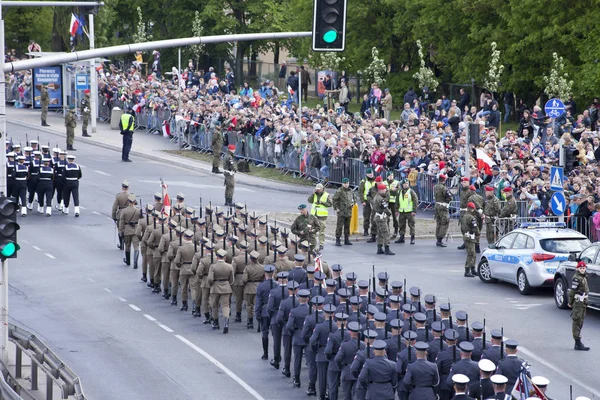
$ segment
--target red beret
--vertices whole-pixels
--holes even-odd
[[[467,208],[471,208],[474,209],[476,208],[476,204],[475,206],[474,202],[470,202],[467,204]]]
[[[470,185],[469,189],[475,191],[476,189],[477,188],[473,185]]]
[[[469,178],[467,177],[463,177],[462,179],[461,177],[461,182],[469,182]]]
[[[503,192],[511,192],[513,191],[512,187],[509,186],[505,188],[504,187]]]
[[[88,94],[92,92],[88,89],[85,89],[84,92],[84,94]]]
[[[377,187],[378,190],[382,190],[387,189],[387,186],[384,184],[378,184]]]
[[[377,176],[375,180],[375,182],[382,182],[382,178],[381,176]]]
[[[231,150],[233,150],[233,152],[236,148],[236,146],[232,144],[230,144],[229,146],[228,144],[228,149]]]
[[[439,180],[440,179],[444,180],[447,179],[447,176],[443,174],[440,174],[439,176]]]
[[[489,185],[488,185],[486,186],[485,187],[485,191],[492,192],[494,191],[494,187]]]
[[[583,261],[579,261],[577,264],[576,268],[585,267],[587,267],[586,263]]]

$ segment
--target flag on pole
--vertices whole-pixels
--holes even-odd
[[[534,396],[540,399],[546,400],[548,399],[544,394],[531,380],[527,374],[527,369],[522,368],[518,378],[512,390],[511,395],[515,398],[519,400],[525,400],[529,398]]]
[[[163,196],[163,208],[161,211],[162,214],[168,216],[166,217],[170,216],[171,209],[171,205],[170,198],[168,194],[167,185],[162,180],[161,185]]]
[[[71,19],[69,32],[72,38],[73,37],[77,34],[77,32],[80,27],[80,22],[78,18],[72,12]]]
[[[315,272],[320,272],[322,269],[322,263],[321,259],[322,257],[320,253],[314,258],[314,262]]]

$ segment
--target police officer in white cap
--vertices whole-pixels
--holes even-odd
[[[492,381],[494,390],[494,396],[490,399],[499,400],[511,400],[512,396],[506,393],[506,386],[508,379],[504,376],[499,374],[495,374],[489,379]]]
[[[462,374],[454,374],[452,378],[455,394],[455,396],[451,399],[456,400],[476,400],[466,394],[467,386],[470,380],[466,375]]]
[[[550,381],[546,378],[542,376],[533,376],[535,377],[531,378],[531,382],[545,395],[547,390],[547,386],[549,385]],[[546,396],[547,400],[552,400],[550,397]]]
[[[478,362],[478,366],[480,371],[480,378],[478,381],[472,382],[469,387],[469,395],[477,399],[486,399],[490,398],[494,396],[494,390],[492,382],[490,378],[496,369],[495,364],[491,361],[487,359],[483,359]]]
[[[64,207],[62,212],[67,216],[69,213],[69,206],[71,195],[73,199],[75,217],[79,217],[80,213],[79,206],[79,179],[81,179],[82,175],[81,169],[79,165],[75,163],[75,155],[67,155],[67,164],[64,169],[64,179],[65,179],[63,191],[63,195]]]

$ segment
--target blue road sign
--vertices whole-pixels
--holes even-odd
[[[551,198],[551,209],[554,214],[558,216],[562,215],[564,212],[566,208],[566,200],[564,194],[561,192],[555,192]]]
[[[553,118],[557,118],[561,116],[561,115],[565,113],[565,106],[561,100],[559,99],[554,98],[549,100],[548,101],[545,105],[545,112],[548,117]]]
[[[550,189],[554,191],[558,191],[562,192],[563,190],[564,174],[564,169],[561,167],[551,167],[550,172]]]
[[[77,74],[76,77],[76,90],[85,90],[90,88],[89,86],[88,79],[88,75],[84,74]]]

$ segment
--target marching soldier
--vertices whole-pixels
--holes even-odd
[[[54,171],[50,164],[50,158],[43,158],[43,164],[40,168],[37,188],[36,186],[38,201],[38,211],[43,214],[45,206],[46,217],[51,215],[51,205],[54,188],[53,184],[54,178]]]
[[[292,309],[296,308],[299,302],[296,295],[299,285],[297,282],[288,277],[287,287],[288,291],[288,297],[281,301],[276,317],[276,321],[281,327],[281,334],[284,353],[283,355],[284,367],[282,370],[282,374],[288,378],[292,375],[290,370],[292,350],[291,334],[287,327],[287,323]]]
[[[27,207],[29,211],[32,211],[39,177],[39,172],[41,165],[41,152],[37,151],[32,151],[33,155],[29,165],[29,176],[27,188],[28,192],[28,202]],[[40,211],[39,199],[38,201],[38,213]]]
[[[69,105],[69,111],[65,117],[66,137],[67,151],[77,151],[73,147],[74,138],[75,134],[75,130],[77,123],[75,113],[75,105]]]
[[[55,179],[54,186],[56,194],[56,203],[55,207],[57,211],[62,211],[64,207],[63,195],[64,185],[64,169],[67,163],[66,160],[66,152],[57,148],[59,154],[57,160],[53,163],[53,167],[55,171]]]
[[[388,206],[386,191],[387,187],[383,184],[379,184],[377,187],[378,192],[377,193],[371,202],[371,208],[376,226],[377,245],[378,247],[377,254],[394,255],[396,253],[391,252],[389,246],[389,232],[387,223],[388,217],[392,214]]]
[[[152,288],[154,293],[160,293],[160,266],[161,268],[160,253],[158,247],[160,243],[161,237],[164,231],[164,224],[166,217],[156,210],[153,212],[154,220],[150,226],[148,226],[143,236],[142,241],[147,243],[147,254],[145,254],[148,260],[149,266],[148,271],[150,278],[148,286]]]
[[[485,188],[485,192],[486,200],[483,211],[483,214],[486,225],[486,237],[488,244],[493,244],[496,240],[496,231],[495,222],[500,212],[500,208],[501,208],[499,199],[494,195],[494,187],[488,184]]]
[[[341,372],[342,370],[340,365],[334,361],[342,343],[350,339],[350,336],[347,329],[345,329],[349,315],[343,312],[339,312],[335,314],[336,325],[338,329],[334,332],[330,334],[324,352],[326,356],[330,361],[328,364],[327,378],[329,399],[338,399],[338,391],[340,384]]]
[[[211,265],[214,261],[214,244],[207,238],[203,238],[203,247],[205,250],[204,256],[200,253],[196,253],[192,266],[192,271],[195,272],[197,289],[196,290],[196,296],[195,300],[196,316],[200,316],[201,312],[204,314],[205,319],[202,324],[209,324],[212,322],[210,298],[210,285],[208,282],[208,273]]]
[[[254,319],[254,310],[258,287],[261,282],[263,282],[264,273],[264,269],[258,262],[258,257],[259,255],[255,250],[249,254],[250,262],[245,266],[242,278],[244,299],[246,303],[247,317],[247,329],[254,329],[253,321]],[[268,326],[267,331],[268,333]]]
[[[161,213],[163,209],[164,206],[162,200],[162,195],[160,192],[156,192],[154,195],[154,199],[155,203],[154,206],[154,210],[156,210],[156,212]]]
[[[222,249],[216,251],[217,261],[210,266],[207,280],[210,287],[210,292],[212,308],[213,330],[220,330],[219,317],[219,304],[221,308],[224,318],[224,324],[223,333],[227,334],[229,329],[230,299],[232,292],[231,286],[234,281],[234,271],[232,265],[225,262],[226,251]]]
[[[269,334],[270,319],[267,306],[268,304],[270,292],[277,284],[273,279],[273,274],[275,270],[274,265],[268,264],[263,267],[264,273],[264,280],[258,284],[256,291],[256,299],[254,313],[260,328],[262,337],[262,342],[263,354],[261,358],[263,360],[268,360]]]
[[[23,217],[27,216],[26,199],[27,181],[29,172],[29,168],[25,163],[25,156],[21,155],[16,157],[17,163],[15,166],[15,175],[13,187],[13,195],[16,199],[20,201],[21,209],[21,216]]]
[[[505,376],[508,380],[507,387],[514,387],[515,384],[522,370],[524,360],[523,360],[517,356],[518,351],[517,349],[519,344],[517,340],[509,339],[505,341],[506,357],[498,362],[496,372]],[[527,371],[527,375],[531,377],[529,371]]]
[[[232,286],[233,294],[235,298],[235,311],[236,313],[234,322],[242,322],[242,308],[244,297],[244,288],[245,284],[243,280],[244,271],[249,262],[248,246],[247,242],[242,240],[239,244],[240,251],[236,256],[232,257],[232,264],[234,271],[235,278]],[[248,323],[252,322],[250,316],[248,316]],[[262,276],[262,267],[260,267],[260,276]]]
[[[327,373],[329,360],[325,354],[325,350],[330,334],[337,331],[337,325],[333,323],[333,318],[336,308],[334,304],[329,303],[323,307],[324,315],[324,320],[316,325],[309,340],[309,345],[311,349],[316,355],[318,390],[319,400],[324,400],[326,395],[327,381]]]
[[[184,233],[184,240],[183,245],[178,248],[173,262],[179,269],[179,282],[181,286],[181,292],[182,306],[179,311],[188,311],[188,291],[190,278],[193,274],[192,269],[192,262],[195,254],[193,241],[194,235],[193,231],[187,230]]]
[[[586,275],[587,266],[585,262],[579,261],[576,267],[576,272],[573,276],[569,293],[569,299],[568,304],[569,308],[572,308],[572,334],[575,341],[574,350],[588,351],[589,347],[583,345],[581,341],[581,332],[586,314],[588,302],[589,288]]]
[[[458,348],[460,351],[460,359],[452,364],[448,377],[446,378],[448,386],[451,386],[453,376],[458,374],[462,374],[468,377],[471,382],[478,380],[479,376],[479,368],[476,362],[471,360],[471,353],[474,347],[471,343],[467,341],[463,341],[458,344]]]
[[[470,189],[471,194],[470,201],[476,205],[476,211],[474,215],[477,221],[479,231],[481,231],[483,223],[483,210],[484,202],[482,197],[477,193],[474,185],[470,185]],[[476,238],[476,253],[479,254],[480,252],[480,235],[478,234]]]
[[[371,329],[366,329],[361,333],[366,345],[364,349],[358,351],[350,367],[351,372],[358,378],[361,371],[366,361],[375,357],[374,356],[373,346],[377,333]],[[367,386],[363,384],[359,378],[356,383],[355,394],[355,398],[358,400],[365,400]]]
[[[47,122],[48,109],[50,101],[50,99],[48,91],[48,84],[43,82],[40,92],[41,115],[41,126],[50,126]]]
[[[91,91],[87,88],[84,92],[84,96],[81,102],[80,107],[80,111],[82,118],[82,137],[92,137],[87,133],[87,129],[91,112],[90,95]]]
[[[409,187],[409,183],[406,179],[402,181],[401,188],[397,196],[397,203],[399,231],[399,239],[394,242],[397,243],[405,243],[405,238],[404,240],[407,222],[410,231],[411,239],[410,244],[415,244],[415,217],[418,206],[418,198],[416,192]],[[391,200],[391,194],[390,196],[390,202]]]
[[[395,238],[398,234],[398,208],[397,197],[399,193],[400,189],[400,183],[395,179],[393,170],[387,173],[387,180],[383,183],[387,186],[389,195],[389,206],[392,213],[392,224],[394,229],[394,233],[392,234],[391,239]]]
[[[344,341],[341,345],[333,361],[341,367],[341,384],[344,400],[352,400],[352,396],[357,378],[350,372],[350,367],[358,351],[364,349],[365,344],[359,340],[360,334],[360,324],[356,321],[351,321],[346,325],[350,335],[350,340]]]
[[[417,342],[414,347],[416,351],[416,362],[408,364],[403,381],[404,384],[409,390],[408,400],[437,400],[435,392],[439,383],[439,373],[436,364],[427,360],[427,352],[429,348],[428,344],[424,342]]]
[[[127,198],[128,202],[128,206],[119,213],[118,230],[120,240],[123,241],[125,253],[124,263],[129,266],[131,259],[131,244],[136,231],[137,225],[140,219],[140,209],[135,207],[136,199],[135,195],[129,193]],[[123,250],[122,246],[121,250]]]
[[[356,204],[356,196],[349,186],[349,178],[342,178],[342,187],[336,191],[332,200],[332,204],[337,216],[336,231],[335,235],[336,237],[336,246],[341,246],[341,235],[344,234],[344,245],[352,245],[349,239],[350,233],[350,223],[354,204]]]
[[[224,187],[225,185],[225,206],[234,207],[233,199],[235,187],[235,181],[234,176],[237,171],[237,167],[234,158],[234,153],[237,147],[233,144],[228,145],[228,150],[223,159]]]
[[[476,239],[479,234],[479,229],[476,217],[474,215],[476,207],[475,203],[469,202],[467,205],[467,211],[461,218],[461,229],[464,233],[463,235],[467,253],[465,264],[465,270],[464,277],[474,277],[476,273],[475,269],[476,259]]]
[[[496,369],[495,364],[489,360],[485,359],[478,362],[478,367],[480,371],[480,378],[474,382],[469,385],[469,395],[476,399],[488,399],[493,398],[494,392],[493,385],[490,378]]]
[[[273,336],[273,358],[270,363],[275,369],[279,369],[281,358],[281,350],[282,328],[276,317],[279,309],[280,304],[288,295],[288,291],[286,290],[287,284],[288,272],[278,272],[277,277],[278,285],[270,291],[268,300],[267,309],[269,316],[272,338]]]
[[[16,154],[11,151],[6,154],[6,181],[7,191],[6,193],[10,196],[14,195],[12,190],[14,182],[14,177],[16,161]]]
[[[302,356],[303,352],[306,347],[306,342],[302,336],[302,333],[305,321],[310,312],[308,302],[310,295],[310,291],[306,289],[302,289],[298,291],[298,299],[299,303],[297,307],[293,308],[290,312],[286,327],[289,333],[292,335],[291,342],[294,358],[293,383],[295,387],[300,387],[300,376],[302,364]]]
[[[162,284],[163,290],[162,298],[166,299],[170,298],[169,288],[170,268],[170,262],[168,258],[168,252],[170,244],[173,240],[173,230],[178,226],[174,220],[168,220],[168,218],[165,214],[165,218],[168,222],[165,230],[163,229],[155,255],[155,262],[158,256],[159,273],[155,280],[159,280]],[[160,293],[160,286],[153,292]]]
[[[179,287],[180,273],[180,265],[176,264],[174,260],[178,250],[183,244],[183,234],[186,230],[180,226],[176,226],[169,232],[175,231],[176,234],[174,238],[170,239],[166,256],[168,264],[166,268],[169,272],[168,279],[170,282],[170,292],[167,296],[170,294],[172,299],[171,304],[173,306],[177,306],[177,296]]]
[[[472,193],[469,189],[470,186],[468,177],[461,178],[460,199],[460,214],[459,225],[461,229],[461,232],[463,236],[463,244],[457,248],[460,250],[465,250],[466,246],[464,239],[465,232],[463,230],[461,222],[464,215],[467,211],[467,205],[470,201],[470,197]]]
[[[150,223],[150,218],[154,208],[149,204],[146,205],[145,216],[140,210],[140,219],[136,227],[135,234],[132,240],[132,244],[134,249],[134,269],[138,269],[138,264],[139,254],[142,253],[142,277],[140,281],[147,282],[148,260],[147,255],[147,243],[142,240],[145,232]],[[152,217],[152,221],[154,221],[154,217]]]
[[[358,379],[362,386],[366,388],[366,400],[395,400],[395,392],[398,382],[398,376],[394,363],[385,357],[385,351],[387,344],[382,340],[376,340],[373,345],[374,351],[374,358],[367,360],[361,370]]]
[[[513,195],[513,191],[512,187],[508,186],[503,189],[506,200],[504,206],[497,217],[503,222],[503,232],[500,232],[501,235],[509,233],[513,228],[514,219],[517,217],[518,211],[517,205]]]
[[[274,264],[277,272],[287,271],[286,272],[290,271],[295,267],[294,262],[289,259],[287,255],[288,251],[286,247],[281,246],[276,249],[277,255],[277,260]]]
[[[310,245],[311,250],[314,250],[316,246],[316,236],[319,232],[321,225],[320,221],[313,215],[308,213],[306,204],[302,204],[297,207],[301,214],[296,218],[291,227],[291,231],[299,237],[301,242],[302,241],[306,240]]]
[[[215,127],[212,131],[212,144],[211,142],[213,154],[212,169],[212,173],[216,173],[218,174],[223,173],[219,169],[221,155],[223,144],[223,138],[221,130],[221,121],[215,121]]]
[[[80,213],[79,206],[79,181],[82,177],[81,167],[74,162],[76,157],[73,155],[67,155],[67,163],[64,169],[64,174],[65,182],[63,190],[63,199],[64,203],[63,214],[68,215],[69,211],[69,206],[71,195],[73,199],[75,217],[79,217]]]
[[[363,229],[364,231],[363,236],[369,236],[369,228],[371,224],[371,207],[370,200],[368,197],[372,187],[375,186],[375,179],[372,168],[366,168],[366,177],[360,181],[358,189],[358,193],[361,199],[362,204],[363,208]]]
[[[116,195],[113,203],[111,216],[116,225],[118,226],[120,220],[119,215],[120,211],[128,207],[129,187],[129,183],[126,179],[122,183],[122,191]],[[119,233],[119,243],[118,248],[123,251],[123,237]]]
[[[332,202],[327,191],[324,190],[324,186],[320,183],[318,183],[315,188],[313,194],[309,195],[307,200],[311,205],[311,209],[310,214],[316,216],[316,219],[319,221],[320,225],[318,236],[319,242],[319,250],[322,250],[325,240],[325,232],[326,222],[328,215],[328,208],[332,206]]]

